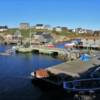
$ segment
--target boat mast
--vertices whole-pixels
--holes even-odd
[[[29,35],[29,43],[31,47],[31,26],[30,28],[29,32],[30,30]]]

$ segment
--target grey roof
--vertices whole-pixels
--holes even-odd
[[[36,26],[43,26],[43,24],[36,24]]]
[[[8,26],[0,26],[0,29],[8,29]]]

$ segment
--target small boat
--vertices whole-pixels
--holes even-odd
[[[34,78],[32,79],[38,82],[38,83],[42,83],[42,86],[44,84],[49,85],[47,84],[51,85],[49,84],[56,85],[60,84],[59,78],[57,76],[50,73],[46,70],[42,69],[40,69],[36,71],[31,73],[31,76]]]
[[[63,87],[66,91],[75,92],[79,92],[77,93],[82,92],[89,93],[91,91],[95,91],[96,92],[100,91],[100,78],[89,78],[87,79],[81,79],[70,81],[64,81],[63,83]]]
[[[40,69],[36,71],[31,73],[32,78],[33,76],[33,81],[38,83],[42,85],[43,86],[47,87],[51,87],[56,88],[57,87],[58,88],[62,88],[63,90],[63,81],[66,80],[66,81],[70,79],[72,79],[72,77],[67,75],[63,74],[54,75],[54,74],[48,71],[43,69]]]
[[[11,54],[9,53],[3,52],[5,53],[0,53],[1,56],[9,56]]]
[[[71,42],[67,43],[63,46],[66,48],[71,48],[75,46],[75,43],[74,42]]]

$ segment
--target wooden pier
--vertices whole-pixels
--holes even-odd
[[[79,58],[79,52],[77,51],[69,51],[65,49],[57,48],[52,48],[37,46],[32,46],[27,48],[23,47],[17,47],[16,50],[18,52],[24,53],[31,52],[42,54],[45,54],[59,57],[60,58],[61,57],[65,60],[74,60],[78,58]]]
[[[97,57],[92,57],[90,61],[86,62],[83,62],[78,59],[77,60],[65,62],[61,64],[47,68],[46,70],[47,70],[55,74],[59,74],[62,73],[76,77],[78,77],[80,73],[84,73],[86,71],[90,68],[95,67],[95,65],[100,65],[100,60],[97,59]]]

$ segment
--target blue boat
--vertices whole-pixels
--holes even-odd
[[[87,79],[79,79],[71,81],[64,81],[63,84],[63,88],[67,91],[80,93],[79,92],[89,93],[91,91],[97,92],[100,91],[100,78],[89,78]]]

